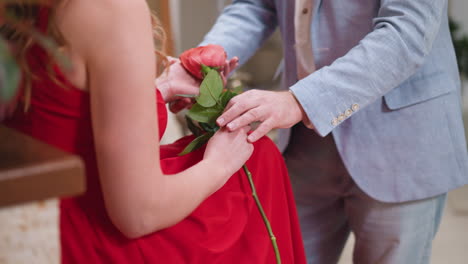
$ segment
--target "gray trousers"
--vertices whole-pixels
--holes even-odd
[[[321,264],[328,264],[337,263],[349,234],[353,232],[355,239],[353,262],[359,264],[375,263],[396,264],[425,264],[430,262],[431,245],[439,225],[446,198],[446,194],[422,200],[400,203],[384,203],[371,198],[358,187],[348,173],[342,162],[334,142],[332,135],[322,138],[312,131],[306,128],[301,123],[293,127],[291,141],[285,153],[285,158],[289,171],[295,196],[308,263]]]

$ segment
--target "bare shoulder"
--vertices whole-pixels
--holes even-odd
[[[66,75],[71,82],[77,87],[84,90],[88,90],[88,67],[91,59],[101,60],[106,59],[113,54],[122,53],[122,50],[135,44],[131,41],[139,38],[134,34],[148,35],[149,28],[149,9],[145,0],[66,0],[58,7],[55,19],[58,26],[66,41],[66,45],[63,51],[67,57],[71,59],[73,67],[72,71],[67,71]]]
[[[124,30],[130,25],[143,22],[148,22],[145,18],[149,18],[149,9],[145,0],[67,0],[59,8],[57,12],[57,20],[67,40],[73,43],[81,44],[92,43],[96,40],[98,41],[102,38],[108,37],[112,37],[112,34],[118,34],[119,31]]]
[[[109,16],[126,14],[130,15],[135,14],[134,11],[140,14],[147,11],[148,7],[145,0],[66,0],[65,2],[64,0],[58,9],[69,17],[72,16],[84,18],[93,18],[93,16],[98,15]]]

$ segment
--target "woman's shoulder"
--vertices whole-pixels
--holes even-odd
[[[138,9],[144,10],[148,6],[146,0],[101,0],[97,1],[93,0],[69,0],[67,1],[62,1],[59,7],[62,11],[79,14],[90,17],[90,15],[100,12],[102,14],[112,14],[113,12],[126,11],[123,13],[129,13],[129,11],[138,11]]]
[[[145,24],[149,24],[150,12],[145,0],[70,0],[64,2],[58,7],[55,20],[66,42],[66,46],[72,56],[77,58],[87,65],[90,58],[95,58],[95,55],[105,52],[111,52],[113,49],[118,50],[120,46],[126,45],[133,36],[129,33],[135,31],[141,31]]]
[[[101,0],[97,1],[93,0],[70,0],[68,1],[64,1],[58,8],[57,15],[57,19],[59,23],[64,25],[67,29],[77,33],[86,34],[86,33],[90,34],[94,31],[99,30],[103,28],[110,29],[115,25],[126,22],[126,18],[138,17],[142,15],[149,14],[149,9],[145,0]]]
[[[145,0],[101,0],[97,1],[93,0],[71,0],[65,1],[58,7],[56,19],[61,28],[64,35],[67,40],[72,43],[83,44],[89,43],[89,40],[121,33],[121,28],[131,20],[141,19],[142,17],[149,16],[150,13],[149,8]]]

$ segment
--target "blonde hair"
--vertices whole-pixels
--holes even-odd
[[[30,66],[27,58],[28,54],[35,45],[41,43],[37,33],[41,10],[47,9],[49,22],[45,31],[41,33],[53,40],[56,46],[62,47],[67,45],[66,41],[55,22],[56,12],[58,6],[67,0],[19,0],[13,3],[1,3],[5,17],[5,22],[0,28],[0,33],[12,46],[12,50],[22,74],[22,98],[24,106],[26,112],[30,104],[32,81],[41,78]],[[155,52],[157,56],[157,74],[160,75],[165,69],[168,63],[164,52],[166,44],[166,34],[158,18],[152,12],[151,17],[151,21],[153,28],[153,36],[155,44]],[[54,58],[54,54],[50,54],[50,50],[46,50],[48,59],[47,68],[47,77],[59,84],[64,85],[58,79],[54,70],[53,66],[58,63]]]

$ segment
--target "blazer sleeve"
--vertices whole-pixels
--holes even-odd
[[[425,58],[431,50],[432,45],[438,33],[448,0],[382,0],[378,15],[373,21],[373,30],[361,40],[358,45],[351,49],[348,53],[334,61],[331,65],[324,67],[298,82],[290,88],[304,109],[319,135],[324,136],[328,134],[344,120],[364,107],[380,98],[392,89],[397,87],[416,72],[423,64]]]
[[[277,18],[275,6],[272,0],[234,0],[231,5],[227,6],[217,20],[214,26],[205,37],[200,45],[214,44],[218,44],[224,47],[229,57],[238,56],[240,64],[245,63],[255,52],[262,44],[273,32],[277,26]]]

